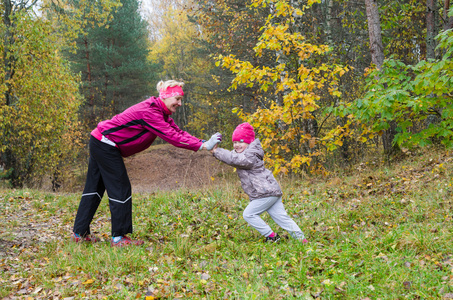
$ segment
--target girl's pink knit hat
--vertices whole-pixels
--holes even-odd
[[[254,129],[249,123],[245,122],[246,123],[239,124],[234,131],[232,135],[232,139],[233,143],[235,141],[244,142],[248,144],[252,143],[255,139],[255,134]]]

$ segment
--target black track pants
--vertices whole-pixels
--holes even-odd
[[[90,224],[105,192],[107,190],[111,215],[112,236],[118,236],[132,233],[132,209],[131,186],[124,162],[119,150],[115,147],[104,143],[91,136],[89,144],[90,152],[90,156],[86,182],[77,213],[73,231],[83,236],[90,234]]]

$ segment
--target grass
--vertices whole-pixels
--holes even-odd
[[[229,182],[220,187],[202,191],[175,191],[171,193],[134,194],[134,235],[146,241],[144,246],[114,249],[109,246],[110,216],[106,198],[102,202],[91,228],[105,241],[97,244],[76,244],[68,241],[80,194],[54,194],[31,190],[0,190],[0,266],[2,270],[0,280],[0,298],[9,299],[306,299],[451,299],[453,295],[453,227],[452,222],[453,200],[452,176],[453,158],[448,152],[416,156],[397,163],[393,167],[363,165],[351,175],[340,175],[325,180],[283,181],[285,207],[309,238],[309,245],[303,245],[289,238],[278,244],[264,244],[259,234],[248,226],[242,218],[242,212],[248,201],[237,182]],[[264,213],[264,218],[282,235],[288,236]]]

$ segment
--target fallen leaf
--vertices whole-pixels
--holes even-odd
[[[412,282],[410,281],[406,281],[404,282],[403,283],[403,284],[406,289],[410,289],[410,288],[412,284]]]
[[[311,295],[315,298],[317,298],[322,294],[323,290],[321,289],[320,291],[314,294]]]
[[[332,283],[330,279],[327,279],[321,282],[323,283],[321,284],[326,285],[331,285]]]
[[[89,279],[84,282],[82,283],[85,285],[92,284],[94,281],[94,279]]]

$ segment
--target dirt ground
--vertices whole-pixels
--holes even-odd
[[[217,180],[212,180],[220,175],[232,172],[232,167],[225,165],[214,158],[210,152],[205,150],[197,152],[175,147],[169,144],[152,145],[149,149],[148,149],[131,157],[125,158],[125,162],[129,177],[132,185],[133,193],[151,193],[159,190],[164,191],[172,190],[182,188],[201,188],[214,185]]]

